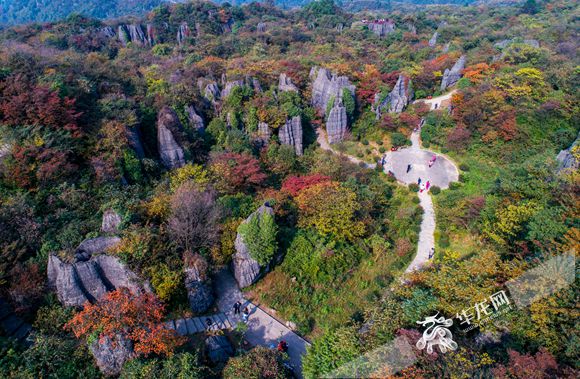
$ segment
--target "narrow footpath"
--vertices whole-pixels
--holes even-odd
[[[247,306],[251,312],[247,322],[248,330],[245,335],[246,340],[253,346],[262,346],[275,348],[280,340],[285,340],[288,344],[288,354],[290,362],[295,374],[298,378],[302,378],[302,370],[301,359],[310,343],[295,333],[283,323],[277,319],[271,316],[259,307],[243,297],[243,295],[230,271],[227,268],[222,270],[214,277],[215,291],[218,296],[217,301],[217,305],[221,313],[226,315],[229,322],[234,328],[239,322],[243,322],[240,314],[235,316],[233,306],[239,300],[242,304],[242,309]]]

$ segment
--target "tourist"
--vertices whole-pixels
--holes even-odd
[[[281,340],[278,344],[277,346],[277,350],[280,352],[286,353],[288,350],[288,345],[286,341],[285,340]]]
[[[247,322],[250,314],[250,311],[248,307],[246,306],[243,311],[243,313],[242,317],[244,322]]]
[[[430,183],[429,179],[426,183],[426,190],[428,191],[430,187]]]
[[[420,193],[422,193],[425,189],[425,183],[421,183],[420,186]]]
[[[435,252],[435,248],[434,247],[432,248],[431,249],[429,253],[429,259],[432,259],[434,256]]]
[[[421,179],[419,176],[418,180],[418,184],[420,187],[421,183]]]
[[[241,305],[242,305],[240,301],[238,301],[234,304],[233,309],[234,307],[234,315],[236,314],[240,314]]]
[[[410,173],[409,172],[411,169],[411,164],[408,164],[407,168],[406,173]]]

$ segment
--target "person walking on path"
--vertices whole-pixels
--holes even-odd
[[[420,193],[422,193],[425,189],[425,183],[422,183],[420,186]]]
[[[426,183],[426,190],[428,191],[430,187],[430,184],[431,186],[429,179]]]
[[[434,256],[435,252],[435,248],[434,247],[432,248],[431,249],[429,253],[429,259],[432,259]]]
[[[411,169],[411,164],[408,164],[407,167],[406,173],[410,173],[409,172]]]
[[[234,304],[233,309],[234,307],[234,315],[239,314],[240,314],[241,305],[242,305],[240,301],[238,301]]]
[[[420,187],[421,183],[421,179],[419,176],[418,180],[418,184]]]
[[[436,155],[435,156],[434,154],[429,162],[429,168],[431,168],[434,164],[437,158]]]
[[[243,311],[243,313],[242,317],[245,323],[246,321],[247,323],[249,316],[250,312],[248,307],[246,306]]]

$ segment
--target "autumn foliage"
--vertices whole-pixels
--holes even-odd
[[[246,153],[237,153],[229,152],[220,155],[214,158],[211,166],[211,170],[217,180],[216,187],[221,191],[234,193],[254,189],[259,186],[265,181],[267,177],[263,172],[257,159]]]
[[[166,329],[162,322],[164,317],[164,306],[153,294],[149,293],[137,295],[124,288],[109,293],[101,300],[94,304],[86,303],[83,310],[75,315],[71,321],[64,326],[73,332],[77,338],[97,335],[101,339],[108,337],[114,340],[113,336],[120,335],[133,342],[135,352],[139,355],[159,354],[169,356],[173,354],[174,349],[184,343],[183,339],[176,334],[174,330]]]
[[[297,196],[302,190],[310,187],[320,183],[329,182],[331,178],[328,176],[320,174],[310,174],[312,175],[300,176],[293,176],[289,177],[283,182],[282,186],[282,190],[288,193],[293,196]]]

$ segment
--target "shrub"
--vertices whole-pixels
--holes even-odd
[[[412,201],[414,204],[418,204],[420,203],[420,199],[418,197],[414,197],[413,196]]]
[[[252,258],[256,260],[261,265],[265,265],[270,262],[277,250],[278,246],[276,238],[278,232],[278,228],[275,222],[273,215],[264,211],[262,214],[256,214],[251,217],[249,221],[243,223],[238,227],[238,231],[242,236]]]
[[[176,191],[179,186],[186,182],[191,181],[199,186],[200,189],[204,189],[209,182],[209,176],[207,171],[200,165],[189,163],[185,165],[172,171],[170,177],[170,187],[172,191]]]
[[[450,182],[449,189],[451,190],[455,190],[461,188],[461,183],[457,182],[452,182],[451,184]]]
[[[383,144],[383,140],[376,140],[376,143],[378,146],[382,146]]]
[[[465,163],[461,163],[459,166],[459,169],[462,171],[469,171],[470,169],[469,165]]]
[[[286,368],[284,364],[284,355],[276,350],[258,346],[247,353],[229,360],[223,371],[223,377],[226,379],[242,378],[255,379],[263,378],[274,379],[280,379],[291,378],[292,376]]]
[[[416,183],[412,183],[408,185],[409,190],[413,192],[417,192],[419,189],[419,185]]]
[[[440,187],[436,186],[431,186],[430,188],[430,192],[434,195],[438,195],[441,191]]]
[[[464,183],[465,183],[466,179],[466,175],[462,173],[460,173],[458,178],[459,182]]]
[[[365,139],[361,141],[362,144],[366,146],[369,145],[369,141]]]
[[[386,150],[382,145],[379,149],[379,151],[381,154],[385,153]]]
[[[398,132],[394,132],[393,134],[392,132],[391,139],[392,145],[396,147],[404,146],[407,142],[407,138],[403,134]]]
[[[450,245],[449,235],[447,234],[442,234],[440,237],[438,242],[440,247],[445,248],[449,247]]]

